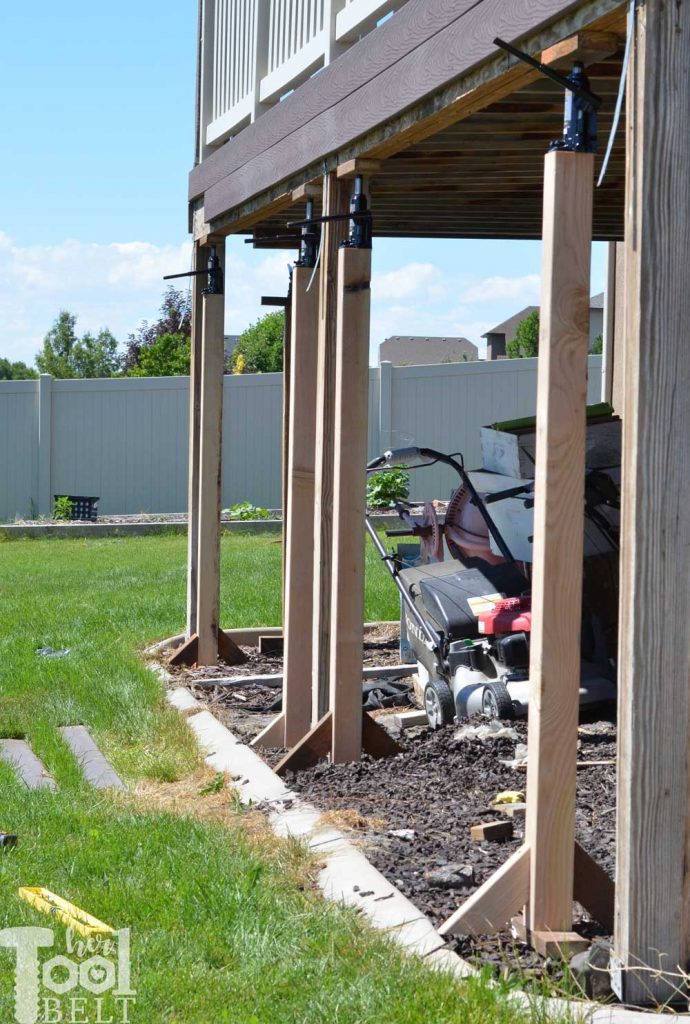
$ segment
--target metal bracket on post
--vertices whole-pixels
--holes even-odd
[[[593,153],[597,151],[597,114],[602,102],[600,97],[591,92],[582,62],[576,61],[569,76],[565,76],[496,36],[493,43],[523,62],[534,68],[560,85],[566,90],[563,134],[562,138],[551,143],[549,150],[562,150],[576,152]]]
[[[288,222],[287,227],[292,228],[298,227],[302,228],[324,223],[349,221],[349,233],[347,239],[341,243],[341,247],[372,249],[372,216],[363,187],[363,176],[359,173],[355,179],[355,188],[350,200],[350,209],[348,213],[322,216],[318,217],[309,216],[303,220]]]
[[[218,257],[216,246],[212,245],[210,250],[207,267],[206,269],[191,271],[179,274],[165,275],[163,279],[168,280],[207,275],[208,279],[207,287],[202,290],[202,294],[224,295],[224,279],[223,270]]]

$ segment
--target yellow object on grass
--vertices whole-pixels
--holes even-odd
[[[522,803],[526,801],[525,793],[521,791],[503,791],[498,793],[492,802],[494,804],[505,804]]]
[[[69,928],[87,938],[93,935],[102,934],[114,934],[114,929],[72,904],[42,887],[21,887],[18,891],[20,898],[43,913],[56,917]]]

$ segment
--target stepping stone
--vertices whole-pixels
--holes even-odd
[[[49,774],[41,762],[24,740],[12,739],[2,739],[0,743],[0,758],[13,766],[26,786],[31,789],[50,789],[54,791],[57,787],[55,781]]]
[[[86,728],[82,726],[61,727],[60,733],[80,764],[86,780],[94,787],[100,789],[112,788],[125,789],[126,787],[111,765],[96,745]]]

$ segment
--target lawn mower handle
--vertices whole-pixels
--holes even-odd
[[[482,517],[490,533],[504,558],[511,563],[516,563],[511,551],[490,515],[484,502],[479,496],[462,464],[450,456],[432,449],[419,447],[407,447],[405,448],[388,450],[382,455],[370,461],[367,465],[367,472],[374,471],[386,467],[392,468],[399,465],[412,466],[420,460],[427,460],[431,463],[436,462],[441,462],[451,467],[457,472],[470,495],[472,501]]]

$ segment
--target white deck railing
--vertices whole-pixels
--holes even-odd
[[[373,30],[384,17],[402,6],[406,0],[204,0],[201,58],[200,159],[232,136],[367,33]]]

